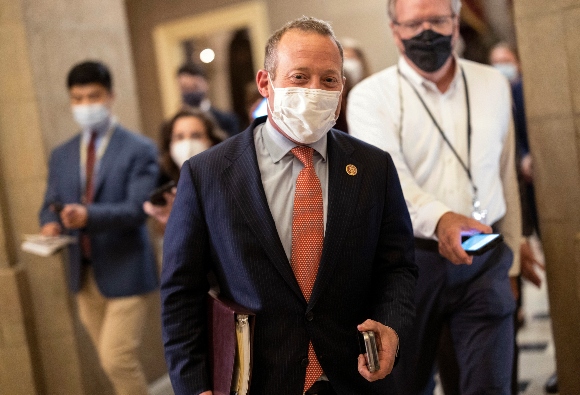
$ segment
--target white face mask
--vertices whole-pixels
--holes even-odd
[[[349,58],[345,58],[343,64],[344,71],[347,77],[350,81],[351,86],[353,86],[362,80],[363,76],[363,67],[361,62],[357,59]]]
[[[271,108],[268,100],[268,106],[273,120],[280,129],[289,137],[296,142],[303,144],[310,144],[316,142],[325,135],[336,122],[336,111],[339,103],[339,99],[342,91],[329,91],[320,89],[300,88],[295,87],[289,88],[275,88],[269,75],[269,79],[274,91],[274,109]]]
[[[183,163],[193,156],[198,154],[204,151],[210,147],[209,143],[198,139],[185,139],[171,143],[170,148],[170,153],[171,157],[177,166],[180,167],[184,164]]]
[[[94,104],[72,105],[72,111],[73,117],[78,124],[83,128],[91,129],[97,126],[107,120],[110,116],[110,112],[109,108],[105,105],[101,103],[94,103]]]
[[[514,64],[510,63],[497,63],[493,64],[494,69],[495,68],[499,71],[511,82],[515,81],[518,77],[518,72],[517,68]]]

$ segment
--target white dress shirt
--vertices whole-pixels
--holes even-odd
[[[514,160],[515,151],[513,123],[511,117],[511,95],[508,81],[493,68],[464,60],[456,59],[455,75],[448,90],[442,94],[434,83],[425,79],[412,69],[402,56],[398,64],[373,75],[355,86],[349,95],[347,117],[351,134],[390,153],[396,166],[412,221],[416,238],[436,239],[435,232],[438,221],[444,213],[451,211],[471,217],[474,197],[473,189],[466,172],[457,158],[443,138],[410,84],[414,86],[437,122],[465,164],[469,166],[482,208],[487,210],[486,224],[491,225],[506,217],[499,225],[508,244],[516,254],[519,250],[521,230],[519,205]],[[468,121],[465,88],[461,70],[465,72],[469,95],[471,119],[471,160],[468,162]],[[514,272],[519,272],[519,260]],[[399,76],[398,69],[405,77]]]

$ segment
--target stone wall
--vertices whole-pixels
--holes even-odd
[[[72,119],[65,79],[72,64],[88,59],[100,59],[109,65],[113,74],[116,98],[114,109],[123,124],[133,129],[139,129],[140,117],[136,94],[133,63],[123,0],[106,0],[98,2],[82,0],[0,0],[0,394],[112,394],[112,389],[97,362],[95,352],[76,316],[74,302],[66,286],[66,259],[61,255],[41,259],[18,249],[23,234],[39,232],[38,213],[46,186],[48,154],[53,148],[76,133],[78,129]],[[160,336],[159,297],[151,296],[151,314],[147,325],[143,352],[147,376],[152,381],[165,373]]]
[[[534,177],[540,221],[541,235],[545,252],[547,277],[552,325],[556,350],[557,367],[561,394],[580,394],[580,376],[577,371],[580,364],[580,339],[578,335],[580,324],[580,249],[575,240],[580,230],[580,56],[580,0],[514,0],[518,46],[522,64],[529,137],[534,166]]]

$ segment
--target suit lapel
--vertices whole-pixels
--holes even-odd
[[[350,228],[358,199],[363,174],[365,170],[360,163],[350,158],[354,148],[347,139],[341,138],[339,132],[330,131],[328,135],[328,197],[327,222],[322,255],[318,273],[309,304],[309,310],[314,305],[328,283],[340,258],[341,247]],[[349,175],[346,170],[348,164],[356,166],[357,175]]]
[[[70,155],[68,155],[68,165],[66,169],[62,169],[65,173],[70,174],[71,190],[74,194],[73,201],[80,202],[83,195],[81,179],[80,165],[81,135],[79,134],[73,141],[71,145]]]
[[[283,248],[266,198],[259,170],[253,137],[253,131],[255,123],[249,129],[245,131],[239,144],[232,144],[230,149],[225,156],[232,163],[224,170],[223,175],[240,211],[276,268],[296,295],[304,301],[304,298]]]

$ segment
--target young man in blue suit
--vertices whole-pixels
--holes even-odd
[[[111,75],[107,67],[100,62],[83,62],[73,67],[68,75],[68,87],[73,116],[82,129],[78,135],[54,149],[50,158],[48,183],[44,202],[40,213],[41,233],[45,235],[69,234],[79,237],[79,243],[69,246],[69,287],[76,295],[80,319],[94,343],[101,363],[117,394],[147,394],[147,383],[138,359],[138,351],[147,310],[146,295],[157,288],[158,282],[155,261],[145,225],[146,216],[141,206],[156,185],[158,173],[156,148],[152,142],[123,128],[111,114],[113,98]]]
[[[398,341],[408,330],[414,314],[413,296],[416,278],[412,228],[394,165],[388,154],[332,128],[340,109],[340,98],[344,83],[341,47],[328,23],[311,18],[303,17],[289,23],[272,35],[266,49],[265,69],[259,71],[256,80],[260,93],[268,99],[268,117],[258,118],[246,131],[191,159],[183,165],[173,210],[166,229],[162,278],[162,322],[166,358],[175,394],[212,395],[211,381],[208,370],[206,304],[208,286],[206,272],[214,271],[222,295],[255,312],[253,363],[250,391],[251,395],[349,394],[383,394],[387,390],[383,378],[392,371],[398,349]],[[371,374],[359,349],[356,331],[373,330],[378,338],[380,369]],[[297,227],[297,218],[311,220],[316,212],[318,220],[314,226]],[[313,275],[310,289],[304,285],[304,270]],[[311,159],[305,167],[300,156],[308,151]],[[303,195],[313,196],[306,207]],[[308,207],[306,216],[295,209]],[[301,178],[306,170],[311,175]]]

